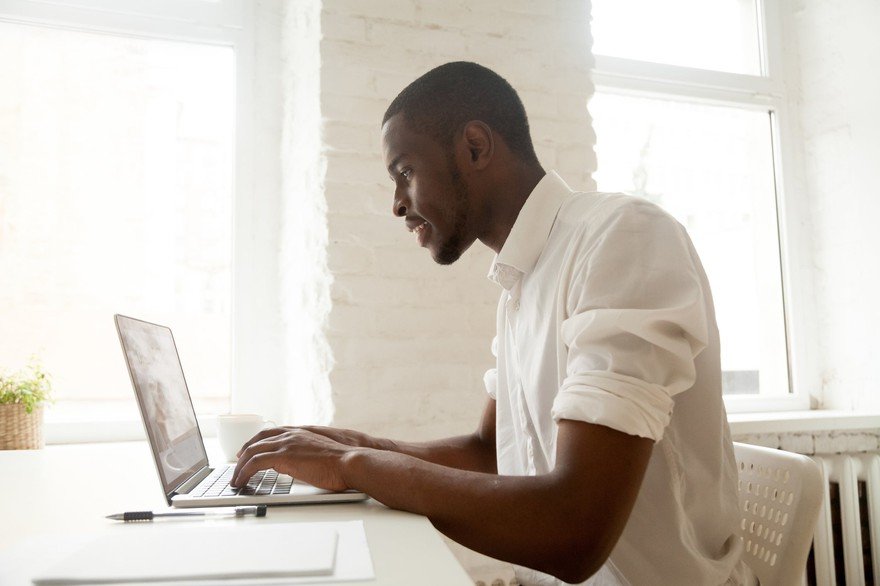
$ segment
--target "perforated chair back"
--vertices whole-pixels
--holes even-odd
[[[821,469],[817,463],[805,456],[784,451],[734,442],[734,449],[738,467],[738,493],[742,519],[737,531],[744,543],[744,559],[763,586],[785,586],[801,584],[823,495],[824,485]]]

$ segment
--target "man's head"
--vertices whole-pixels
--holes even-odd
[[[529,125],[524,107],[517,93],[507,81],[492,70],[472,62],[452,62],[437,67],[421,76],[404,89],[387,108],[382,122],[383,126],[393,115],[402,114],[412,130],[429,136],[442,147],[451,148],[453,139],[466,123],[473,120],[482,121],[503,138],[508,148],[525,162],[538,163],[529,132]]]
[[[506,174],[512,176],[516,167],[540,167],[532,145],[525,109],[515,91],[501,76],[475,63],[453,62],[433,69],[407,86],[389,106],[383,118],[382,142],[386,165],[395,183],[393,214],[406,218],[407,227],[418,235],[420,244],[428,248],[438,263],[451,264],[478,238],[482,238],[491,219],[493,187]]]

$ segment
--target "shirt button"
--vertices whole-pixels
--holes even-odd
[[[515,300],[513,304],[513,309],[514,311],[518,311],[520,307],[520,302],[519,300]]]

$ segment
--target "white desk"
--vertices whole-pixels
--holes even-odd
[[[39,451],[0,451],[0,554],[27,538],[101,530],[114,522],[104,519],[105,515],[130,510],[162,509],[167,507],[148,447],[144,441],[118,443],[51,446]],[[456,586],[473,586],[471,581],[428,520],[423,517],[389,509],[374,501],[359,503],[270,507],[267,517],[230,520],[235,523],[344,521],[363,520],[375,572],[375,581],[345,582],[340,584],[400,585],[429,584]],[[76,480],[69,490],[59,490],[58,479]],[[105,489],[99,494],[94,491],[95,480],[105,478]]]

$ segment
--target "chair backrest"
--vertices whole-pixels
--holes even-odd
[[[780,450],[738,443],[733,444],[738,467],[738,493],[742,519],[737,531],[744,543],[744,559],[763,586],[787,586],[801,583],[824,491],[824,482],[820,466],[809,457]]]

